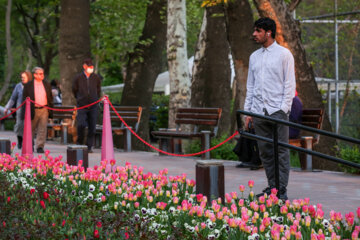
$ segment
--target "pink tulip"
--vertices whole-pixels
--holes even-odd
[[[249,180],[248,183],[248,185],[251,189],[254,185],[254,181],[253,180]]]
[[[239,188],[240,192],[244,192],[245,190],[245,186],[244,185],[240,185]]]

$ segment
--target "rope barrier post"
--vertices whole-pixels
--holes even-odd
[[[303,153],[300,153],[300,157],[301,169],[307,171],[312,171],[312,155]],[[312,136],[304,136],[302,137],[301,138],[301,144],[303,148],[310,150],[312,150],[312,146],[313,138]]]
[[[85,172],[88,167],[88,147],[85,145],[68,145],[67,150],[67,164],[75,166],[77,166],[80,160],[84,161],[83,162],[83,167],[85,168]]]
[[[11,153],[11,143],[9,138],[0,138],[0,153],[12,154]]]
[[[280,188],[279,171],[279,164],[278,147],[278,125],[279,124],[275,123],[273,125],[273,147],[274,155],[275,173],[275,186],[278,191],[277,194],[278,198],[279,196]]]
[[[207,131],[203,130],[202,132],[201,130],[202,136],[202,150],[205,150],[210,148],[210,137],[211,131]],[[210,153],[209,151],[202,154],[202,159],[210,159]]]
[[[208,201],[211,205],[211,201],[220,197],[224,201],[224,167],[222,161],[210,160],[197,160],[196,163],[196,194],[202,194],[207,196]]]
[[[23,137],[22,152],[22,156],[26,158],[27,156],[30,161],[33,157],[33,143],[32,132],[31,117],[30,98],[28,97],[26,98],[25,115],[24,124]]]
[[[102,141],[101,160],[107,160],[107,163],[105,171],[107,173],[111,172],[111,169],[110,160],[114,159],[114,151],[113,142],[112,131],[110,115],[109,105],[109,101],[107,96],[105,96],[104,99],[103,118],[102,139]]]

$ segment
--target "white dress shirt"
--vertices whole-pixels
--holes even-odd
[[[247,83],[247,90],[244,110],[250,112],[264,115],[264,110],[265,108],[269,115],[275,112],[281,110],[285,113],[289,113],[291,109],[292,101],[295,95],[296,81],[295,83],[294,60],[293,56],[289,50],[279,45],[275,42],[267,48],[262,47],[251,54],[249,64]]]

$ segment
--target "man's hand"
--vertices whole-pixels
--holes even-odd
[[[246,116],[245,119],[245,129],[248,130],[249,130],[249,124],[250,122],[253,123],[253,121],[252,117],[248,116]]]

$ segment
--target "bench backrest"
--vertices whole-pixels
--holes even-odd
[[[324,111],[323,109],[312,108],[310,109],[303,109],[302,114],[302,123],[300,124],[307,126],[318,129],[321,129],[322,127]],[[319,142],[320,136],[319,134],[316,134],[314,138],[315,139],[314,143],[318,143]]]
[[[68,119],[75,120],[76,114],[76,110],[74,111],[61,111],[61,109],[73,109],[76,107],[74,106],[54,106],[53,115],[53,119],[60,119],[58,120]],[[55,109],[59,109],[58,111]]]
[[[198,132],[199,130],[199,126],[210,126],[215,128],[213,130],[215,135],[216,135],[218,128],[218,124],[221,116],[222,110],[221,108],[179,108],[176,113],[176,117],[175,121],[177,130],[178,131],[180,127],[180,124],[189,124],[194,125],[194,132]]]
[[[110,107],[110,112],[111,122],[121,122],[121,127],[125,127],[124,125],[119,118],[116,113],[117,112],[128,125],[133,127],[136,133],[138,130],[142,112],[142,107],[138,106],[114,106],[116,112],[111,108]]]

